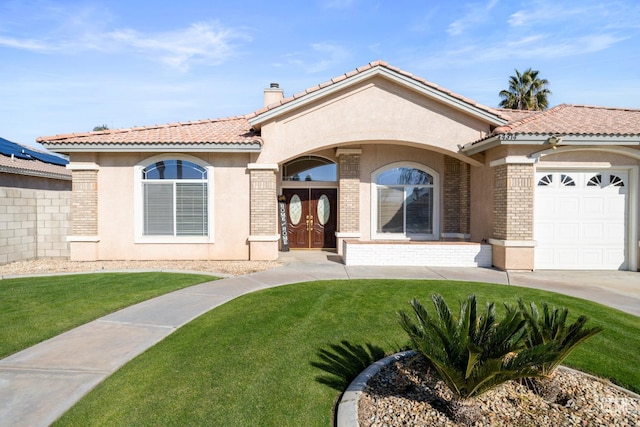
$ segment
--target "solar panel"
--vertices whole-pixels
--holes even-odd
[[[36,160],[47,163],[57,165],[64,166],[69,163],[67,160],[58,156],[40,151],[34,150],[2,138],[0,138],[0,154],[10,157],[12,155],[16,158],[30,160]]]

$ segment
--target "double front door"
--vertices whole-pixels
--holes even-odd
[[[337,208],[337,189],[314,189],[302,188],[300,189],[283,189],[283,194],[286,198],[288,235],[290,248],[297,249],[311,249],[336,248]]]

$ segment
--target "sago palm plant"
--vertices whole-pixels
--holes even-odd
[[[553,373],[575,348],[589,338],[601,332],[603,328],[599,326],[585,327],[589,317],[583,315],[579,316],[577,320],[571,324],[567,326],[568,308],[549,308],[547,303],[542,302],[542,314],[534,303],[530,302],[528,308],[524,301],[518,300],[519,307],[527,323],[527,334],[526,343],[528,347],[534,347],[542,345],[552,345],[556,357],[540,364],[539,369],[542,377],[525,381],[527,385],[546,400],[552,402],[556,401],[562,390],[556,382]]]
[[[576,347],[589,338],[601,332],[603,328],[599,326],[586,327],[588,316],[582,315],[573,323],[567,326],[568,308],[549,308],[547,303],[542,302],[542,315],[535,304],[530,302],[528,309],[524,301],[518,300],[519,307],[527,323],[528,329],[526,344],[531,347],[552,343],[557,353],[556,358],[540,365],[540,370],[543,375],[548,376],[563,362]]]
[[[458,317],[453,314],[441,295],[434,294],[432,298],[435,314],[430,314],[418,300],[413,299],[410,303],[414,313],[413,318],[403,311],[398,312],[401,327],[406,331],[415,350],[422,354],[452,392],[454,396],[451,407],[451,412],[454,419],[465,423],[473,423],[477,415],[471,409],[474,404],[472,399],[506,381],[539,376],[538,367],[552,360],[555,356],[552,350],[553,344],[543,344],[526,347],[527,325],[520,311],[505,304],[506,314],[501,320],[496,319],[495,304],[488,302],[483,313],[478,315],[476,296],[472,295],[462,302]]]

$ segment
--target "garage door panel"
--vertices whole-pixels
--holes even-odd
[[[627,265],[627,208],[628,174],[624,172],[615,172],[616,176],[621,178],[625,186],[613,186],[609,172],[595,171],[539,171],[536,175],[536,183],[545,175],[553,174],[552,184],[536,187],[535,202],[534,238],[537,244],[535,251],[535,268],[564,269],[624,269]],[[576,185],[567,186],[561,179],[562,175],[570,175]],[[594,176],[601,176],[597,182],[592,181]]]
[[[568,198],[557,199],[556,208],[554,212],[557,215],[578,215],[580,211],[580,199],[577,197],[566,197]]]
[[[585,217],[599,217],[603,215],[605,211],[605,201],[602,197],[586,196],[583,199],[583,206],[582,211],[574,213],[577,215],[581,214]]]
[[[582,228],[581,239],[586,240],[601,240],[605,238],[605,228],[604,224],[600,223],[596,223],[592,224],[587,224]]]
[[[613,242],[626,241],[626,227],[622,224],[605,224],[604,227],[605,233],[603,239],[609,242]]]
[[[557,263],[561,263],[570,266],[575,266],[579,264],[580,254],[578,248],[570,247],[561,247],[556,250],[556,259],[553,260]]]
[[[557,224],[555,227],[555,238],[560,241],[575,241],[578,237],[580,233],[580,224],[575,222],[571,223],[567,222],[565,223]]]
[[[604,250],[595,248],[589,248],[582,251],[582,264],[597,266],[602,265],[605,258]]]

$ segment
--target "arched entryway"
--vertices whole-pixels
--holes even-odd
[[[337,212],[337,172],[336,165],[333,161],[317,156],[302,156],[284,164],[282,168],[282,194],[286,203],[287,231],[288,241],[290,249],[336,249]]]

